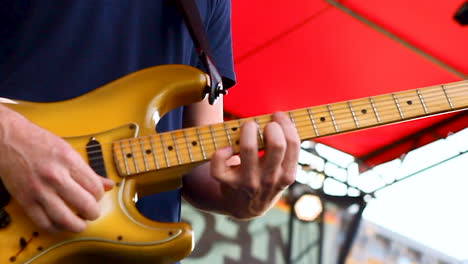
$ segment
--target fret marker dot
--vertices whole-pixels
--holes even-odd
[[[236,140],[235,143],[237,145],[241,144],[240,143],[239,140]]]
[[[133,154],[132,156],[132,153],[127,153],[126,156],[128,158],[132,158]]]
[[[365,113],[366,115],[367,111],[366,109],[362,109],[361,111],[364,115]]]
[[[192,141],[191,143],[194,147],[195,145],[196,147],[197,143],[196,141]]]
[[[413,102],[410,100],[406,102],[408,105],[412,105]]]
[[[231,130],[233,131],[237,131],[238,128],[236,127],[232,127]]]
[[[173,147],[172,146],[168,146],[168,150],[171,151],[173,150]]]
[[[322,122],[326,121],[326,118],[324,117],[320,117],[320,121]]]
[[[147,154],[151,154],[153,152],[149,149],[148,149],[144,152]]]

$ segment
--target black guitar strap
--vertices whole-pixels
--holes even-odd
[[[226,94],[227,90],[224,89],[221,76],[214,63],[210,47],[198,8],[194,0],[176,0],[179,8],[184,18],[185,23],[191,36],[200,58],[210,77],[209,83],[205,93],[208,93],[209,103],[212,105],[220,94]]]

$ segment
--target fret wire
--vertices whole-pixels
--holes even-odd
[[[317,127],[314,117],[312,113],[311,108],[308,108],[307,111],[312,124],[317,137],[321,135],[320,134]]]
[[[294,116],[293,117],[293,113],[294,112],[290,111],[288,113],[290,117],[290,119],[295,127],[297,128],[296,122]]]
[[[462,94],[466,94],[466,90],[461,90],[466,88],[454,87],[449,87],[449,88],[445,90],[449,91],[449,89],[451,93],[456,94],[457,94],[457,99],[460,95],[462,97],[460,98],[464,98],[467,97]],[[431,96],[424,95],[424,98],[440,98],[440,95],[439,97]],[[409,96],[403,96],[397,99],[406,98],[412,98]],[[437,100],[433,100],[431,101],[437,102]],[[427,100],[425,100],[425,103],[429,101]],[[388,101],[384,101],[384,103],[386,102],[390,102]],[[453,103],[451,107],[452,109],[453,105]],[[389,108],[386,110],[390,110],[390,108]],[[431,92],[432,94],[435,92]],[[463,99],[461,100],[466,100],[464,99]],[[380,105],[379,108],[381,107]],[[325,110],[324,112],[326,112]],[[336,115],[335,116],[336,118]]]
[[[449,105],[453,110],[454,106],[451,99],[446,90],[444,86],[445,85],[441,85],[441,87],[449,104]]]
[[[216,129],[214,130],[217,134],[217,131],[223,131],[224,129],[225,128],[221,129],[218,130]],[[388,108],[387,107],[386,111],[390,111],[392,109]],[[428,100],[425,100],[426,103]],[[400,99],[402,98],[404,97],[400,97]],[[427,96],[424,97],[427,98]],[[394,102],[393,105],[395,105]],[[325,113],[325,112],[326,111],[322,112]],[[337,117],[337,115],[334,116]],[[381,110],[380,112],[382,112]]]
[[[143,140],[141,138],[137,139],[139,140],[141,152],[143,157],[145,168],[146,171],[149,171],[149,166],[145,152],[145,149],[143,144]]]
[[[377,112],[377,108],[374,100],[372,97],[369,97],[369,100],[373,109],[375,115],[378,123],[380,124],[382,123],[380,115],[378,111]]]
[[[215,149],[216,150],[218,149],[217,140],[216,142],[216,137],[213,126],[211,125],[209,125],[210,130],[212,139]]]
[[[207,159],[205,149],[204,144],[202,140],[202,137],[201,137],[199,128],[197,126],[196,131],[199,141],[200,147],[202,151],[202,155],[205,161]]]
[[[329,113],[332,120],[332,123],[334,127],[336,132],[340,132],[340,130],[336,122],[335,117],[330,105],[325,106],[327,107],[328,113]]]
[[[360,128],[359,122],[356,115],[353,107],[351,101],[349,101],[347,102],[348,106],[348,107],[351,111],[353,118],[355,124],[357,128]]]
[[[299,126],[302,127],[308,127],[305,125],[298,125],[300,124],[296,122],[298,126],[299,128]],[[350,118],[349,121],[349,122],[353,122]],[[416,111],[411,111],[410,109],[410,112],[418,112]],[[467,96],[463,97],[466,98],[466,97]],[[465,100],[467,99],[462,99]],[[390,121],[393,122],[395,121]]]
[[[131,139],[129,140],[130,144],[130,148],[132,152],[132,154],[133,164],[135,165],[135,169],[137,173],[140,173],[140,166],[138,164],[138,160],[136,159],[135,148],[135,144],[133,144]]]
[[[401,119],[404,119],[405,117],[403,112],[402,111],[401,107],[397,98],[395,94],[392,94],[393,99],[396,105],[400,115]]]
[[[460,87],[449,87],[450,90],[457,90],[455,91],[459,93],[457,94],[460,94],[460,92],[466,92],[462,90],[460,90]],[[424,97],[427,98],[439,98],[436,96],[437,97],[432,96],[425,95]],[[404,98],[412,98],[408,96],[402,96],[404,97],[400,97],[399,99]],[[384,94],[380,96],[387,95],[392,95],[390,94]],[[425,100],[426,103],[429,100]],[[388,101],[383,102],[386,103],[390,101]],[[362,99],[366,99],[364,98],[359,98]],[[371,99],[373,98],[369,98],[367,99]],[[327,111],[322,112],[324,113]],[[396,103],[391,103],[394,104]],[[386,109],[389,110],[391,109]],[[358,100],[357,98],[356,100]]]
[[[124,143],[124,141],[120,141],[121,149],[122,154],[125,167],[126,171],[126,174],[129,175],[129,167],[125,152]],[[127,139],[126,141],[128,141]]]
[[[453,98],[457,98],[461,103],[460,109],[467,106],[466,101],[467,103],[468,95],[465,90],[458,88],[449,87],[449,89],[445,89],[451,93],[448,100],[447,97],[450,94],[444,95],[438,96],[429,96],[429,97],[425,94],[423,95],[425,100],[424,100],[427,105],[429,101],[435,102],[440,102],[438,105],[442,107],[445,105],[439,100],[444,96],[445,96],[448,102],[453,94]],[[125,155],[125,151],[123,151],[124,147],[122,144],[126,143],[132,144],[131,141],[125,140],[125,142],[122,140],[117,140],[116,142],[112,142],[116,145],[120,143],[122,146],[122,155]],[[135,173],[132,171],[131,173],[127,162],[127,172],[123,171],[119,171],[124,175],[125,174],[129,175]],[[113,157],[116,157],[118,162],[123,165],[128,159],[124,158],[123,163],[118,160],[119,154],[116,148],[116,154],[118,154]],[[452,103],[450,107],[446,104],[445,108],[440,110],[445,111],[455,108]],[[409,110],[407,115],[411,116],[413,112],[417,114],[417,111]],[[397,99],[401,100],[401,98],[412,98],[409,96],[401,96]],[[306,127],[305,125],[300,124],[296,122],[296,124],[299,128],[299,126]],[[390,111],[390,107],[384,107],[388,113]],[[125,169],[124,166],[119,166],[120,169]],[[379,109],[383,109],[381,105],[378,105]],[[392,99],[383,102],[389,103]],[[102,145],[108,145],[112,143],[105,143]],[[354,120],[348,119],[349,122],[353,122]],[[393,124],[396,120],[390,120]],[[427,100],[432,97],[432,100]],[[384,105],[391,106],[388,104],[384,104]],[[431,94],[435,94],[432,91]],[[436,98],[440,98],[437,101]],[[337,115],[334,116],[337,117]]]
[[[258,128],[257,129],[258,137],[259,135],[261,145],[264,146],[264,137],[262,129],[257,117],[255,117],[254,120],[256,123]]]
[[[161,143],[163,147],[163,151],[165,158],[167,167],[168,167],[172,166],[170,165],[170,161],[168,155],[166,151],[167,151],[167,147],[163,137],[161,133],[160,136]]]
[[[183,132],[186,143],[189,155],[190,161],[192,162],[194,161],[192,152],[191,145],[188,139],[187,132],[187,130],[183,130]]]
[[[242,126],[241,119],[239,119],[238,122],[239,132]],[[240,131],[239,133],[239,140],[238,141],[240,146]]]
[[[465,92],[465,90],[461,90],[468,88],[466,85],[462,84],[460,88],[460,86],[452,87],[448,87],[448,89],[453,90],[459,95],[456,96],[463,96],[459,94]],[[439,98],[439,96],[437,96],[425,95],[424,98],[426,98],[425,102],[429,101],[426,99],[428,98]],[[450,106],[451,108],[455,108],[455,107],[452,103]],[[446,98],[450,105],[451,100]],[[390,95],[392,94],[382,94],[384,95],[380,95],[378,96]],[[359,99],[355,99],[355,100],[364,99],[366,98],[357,98]],[[445,90],[444,89],[443,85],[438,85],[441,86],[443,90]],[[444,96],[446,93],[446,91],[444,91]],[[409,98],[411,97],[407,96],[405,96]],[[354,107],[358,106],[360,105],[356,105]],[[467,87],[462,87],[464,86],[466,86]],[[454,91],[450,92],[453,93],[453,92]],[[428,88],[430,87],[425,87]],[[435,92],[430,92],[433,93]],[[400,97],[403,98],[405,97]],[[386,100],[385,103],[387,102]],[[109,142],[108,144],[110,144]]]
[[[151,149],[154,161],[155,161],[156,167],[157,169],[161,169],[160,168],[159,160],[158,160],[154,146],[153,136],[151,136],[149,137],[151,148]]]
[[[224,126],[225,132],[228,139],[229,144],[230,146],[234,145],[232,143],[231,135],[230,134],[230,130],[228,126],[227,128],[227,124],[225,121]]]
[[[427,115],[429,112],[424,100],[422,95],[420,89],[416,89],[417,94],[422,104],[424,110]]]
[[[90,162],[93,162],[97,160],[102,160],[103,162],[103,158],[99,156],[100,157],[92,157],[88,158],[89,163]]]
[[[137,160],[135,156],[134,145],[133,143],[132,145],[131,139],[129,140],[130,144],[130,148],[132,153],[133,161],[137,174],[138,173],[140,172]]]
[[[177,142],[175,138],[174,132],[173,134],[171,131],[171,137],[174,143],[174,149],[176,153],[177,160],[179,165],[182,164],[182,160],[181,159],[179,150]]]

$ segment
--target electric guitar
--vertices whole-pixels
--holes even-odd
[[[171,263],[187,256],[194,247],[191,227],[185,223],[162,223],[149,220],[141,215],[135,207],[134,198],[181,187],[182,175],[201,162],[207,161],[218,148],[230,146],[239,151],[240,125],[247,120],[255,120],[259,125],[258,135],[260,148],[264,147],[262,129],[271,119],[270,115],[156,134],[154,129],[160,117],[173,108],[202,100],[208,79],[206,74],[192,67],[179,65],[170,65],[148,68],[129,75],[86,94],[66,101],[50,103],[37,103],[4,99],[0,102],[23,115],[36,124],[66,139],[82,156],[97,173],[118,183],[111,191],[107,192],[101,202],[102,214],[99,219],[90,222],[86,230],[81,233],[66,232],[51,234],[35,226],[14,199],[4,190],[0,194],[0,263],[29,263],[33,264],[72,263]],[[291,111],[287,113],[296,126],[302,140],[378,126],[468,108],[468,80],[442,85]]]

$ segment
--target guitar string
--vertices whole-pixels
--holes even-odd
[[[156,148],[159,150],[154,154],[158,156],[157,158],[162,159],[161,157],[162,155],[167,156],[171,156],[169,160],[173,160],[175,158],[174,155],[180,155],[181,152],[176,153],[172,154],[161,148]],[[137,160],[141,161],[141,157],[145,156],[146,159],[146,157],[145,153],[142,152],[146,151],[139,146],[137,147],[141,150],[136,152],[134,151],[130,151],[132,154],[131,158],[137,159]],[[215,148],[211,148],[210,143],[207,147],[205,144],[205,152],[213,153],[217,149]],[[205,158],[198,157],[197,155],[205,156],[196,152],[195,153],[192,158],[194,160],[205,160]],[[297,123],[298,127],[309,127],[312,129],[310,122],[306,122],[306,125],[301,125],[305,122]],[[184,142],[179,142],[183,139],[179,137],[176,140],[177,144],[185,145],[186,141],[184,139]],[[174,161],[176,162],[170,162],[173,164],[177,165],[181,162]],[[118,162],[119,161],[123,161],[123,159],[118,157],[116,157]],[[154,157],[149,157],[149,159],[154,161],[155,162],[155,157],[153,156]],[[326,128],[333,129],[332,125],[331,126],[324,127]],[[316,135],[311,135],[310,138],[318,137]],[[130,143],[134,146],[136,146],[136,144]],[[190,147],[191,151],[194,147]],[[322,126],[320,129],[325,129]],[[128,147],[131,149],[132,145]],[[336,132],[335,132],[331,134],[336,134]],[[226,144],[227,147],[230,144]],[[126,153],[125,149],[123,153]],[[185,152],[181,154],[186,154]],[[148,155],[153,153],[151,153],[147,154]]]
[[[350,107],[344,107],[332,109],[331,110],[340,126],[347,123],[355,123]],[[246,121],[254,119],[254,117],[236,120],[232,120],[221,123],[211,125],[215,130],[192,134],[187,134],[187,137],[200,135],[205,136],[209,134],[211,136],[212,132],[218,133],[221,132],[225,132],[232,129],[232,127],[226,127],[218,128],[222,125],[240,121]],[[357,108],[360,109],[360,106],[367,106],[362,109],[370,109],[367,113],[362,116],[357,117],[358,123],[366,123],[363,121],[370,121],[375,122],[376,118],[374,110],[369,100],[369,103],[352,105],[353,109]],[[399,116],[399,110],[392,98],[392,100],[388,100],[389,104],[379,104],[377,107],[377,113],[384,117],[386,111],[390,110]],[[313,107],[309,108],[297,109],[288,112],[304,111],[310,108],[317,124],[321,124],[325,121],[320,121],[318,117],[330,117],[330,111],[313,112]],[[410,118],[414,112],[418,113],[422,113],[421,110],[424,111],[422,103],[419,101],[411,106],[404,106],[407,107],[416,107],[419,109],[410,109],[402,110],[403,113]],[[433,108],[434,107],[443,107],[450,111],[448,101],[441,104],[434,105],[430,105],[433,102],[438,102],[441,100],[428,100],[434,98],[426,96],[424,101],[426,106],[429,105]],[[143,140],[155,135],[148,135],[135,138],[128,138],[107,143],[102,143],[101,146],[114,143],[127,142],[132,139],[137,140]],[[261,125],[265,124],[271,120],[271,115],[256,116]],[[304,118],[310,118],[310,114],[303,114],[295,115],[294,119],[298,120]],[[453,102],[456,97],[456,101],[465,100],[465,98],[462,99],[458,94],[451,94],[452,100]],[[165,134],[167,135],[182,131],[181,129],[173,131],[156,134],[157,135]],[[187,128],[183,130],[189,133],[196,128]],[[405,96],[397,99],[415,99],[412,97]],[[330,128],[334,128],[334,126],[327,126],[321,126],[320,129]],[[340,119],[353,119],[349,121],[339,122]],[[202,128],[209,129],[209,126],[202,126],[198,128]],[[337,112],[341,110],[346,110],[347,113]],[[362,111],[357,110],[354,114],[358,114]],[[260,120],[263,118],[270,118],[267,120]],[[91,148],[94,146],[88,146],[85,148]],[[327,107],[325,105],[316,107]],[[399,118],[399,120],[405,120],[406,116],[404,119]],[[306,121],[310,124],[310,119]],[[345,104],[348,102],[343,102],[341,103]],[[431,115],[430,111],[427,115]],[[330,123],[331,120],[325,122]],[[468,90],[466,95],[468,97]]]
[[[398,107],[397,107],[395,102],[392,97],[392,99],[388,99],[383,103],[378,105],[377,109],[377,113],[382,113],[388,110],[392,110],[392,112],[398,111]],[[319,108],[327,107],[327,105],[323,105],[314,107],[292,110],[287,112],[303,111],[311,108],[313,116],[320,116],[324,115],[329,116],[331,111],[327,110],[318,112],[313,112],[313,108]],[[362,109],[370,109],[369,114],[375,113],[371,104],[370,101],[365,103],[352,105],[353,109],[356,108],[360,108],[360,106],[367,106]],[[423,99],[426,105],[432,102],[437,102],[441,100],[429,100],[427,99],[434,99],[435,97],[426,96]],[[368,100],[376,97],[368,97],[370,98],[365,98],[348,101],[341,102],[337,103],[329,104],[330,107],[336,104],[351,102],[359,100]],[[349,105],[344,107],[331,109],[333,113],[342,110],[350,111]],[[335,114],[336,119],[340,119],[340,117],[350,117],[351,111],[348,113],[343,113]],[[261,116],[238,119],[242,121],[256,118],[259,119],[267,117],[271,117],[271,115],[265,115]],[[398,97],[399,101],[405,101],[405,99],[414,99],[419,100],[419,98],[414,98],[414,96],[407,96],[403,97]],[[237,120],[231,120],[223,123],[212,124],[212,126],[220,125],[226,123],[234,122]],[[437,106],[449,106],[448,101],[442,104],[434,105]],[[307,117],[308,114],[294,116],[296,118],[300,118]],[[458,93],[456,94],[451,94],[452,97],[456,97],[457,101],[460,99]],[[219,132],[227,129],[217,129],[212,132]],[[181,130],[175,130],[175,131],[160,133],[158,134],[172,133]],[[128,140],[129,139],[124,139],[115,141],[117,143]],[[422,103],[420,101],[414,106],[421,106],[422,108]],[[414,110],[407,110],[409,109],[403,111],[403,113],[407,113]],[[364,118],[360,120],[369,120],[368,118]],[[142,138],[152,136],[150,135],[141,137]],[[190,128],[187,128],[186,131],[190,131]],[[211,133],[211,129],[210,132],[206,132],[206,134]],[[437,99],[441,96],[436,96]],[[356,114],[360,111],[355,111]],[[374,117],[369,118],[374,120]],[[205,127],[204,125],[199,128]],[[449,111],[451,109],[446,109]]]
[[[151,166],[145,165],[145,170],[150,170],[152,169],[147,167],[151,167],[158,168],[156,167],[165,168],[182,164],[187,162],[178,163],[177,161],[171,162],[172,165],[167,166],[167,164],[166,164],[162,166],[155,164],[158,162],[154,159],[154,155],[153,158],[149,158],[150,161],[153,160],[154,166]],[[201,154],[197,154],[197,152],[195,152],[192,157],[190,161],[191,162],[197,161],[201,161],[205,160],[204,156]],[[175,159],[174,155],[178,155],[181,153],[175,154],[168,153],[165,151],[160,150],[162,151],[159,152],[163,152],[164,156],[172,156],[171,160]],[[208,145],[209,146],[205,146],[207,151],[205,152],[214,153],[215,149],[216,148],[213,148]],[[133,155],[132,158],[136,158],[137,160],[138,158],[141,163],[141,156],[145,155],[143,154],[138,155],[141,152],[136,152],[137,155]],[[122,161],[124,160],[118,157],[117,156],[117,161],[123,162]],[[157,153],[158,156],[161,156],[161,153]],[[312,125],[308,124],[307,126],[309,127]],[[186,143],[185,141],[181,144]],[[178,138],[179,140],[182,138]],[[142,164],[137,165],[138,166]]]
[[[209,145],[205,145],[205,149],[200,150],[196,148],[185,149],[185,150],[176,153],[172,151],[169,152],[165,151],[158,151],[153,155],[144,156],[144,153],[140,154],[140,152],[132,152],[132,156],[128,158],[122,157],[119,155],[115,155],[112,159],[121,170],[124,170],[128,173],[122,173],[130,175],[132,171],[136,172],[143,171],[150,171],[156,169],[173,167],[179,165],[187,164],[211,159],[211,155],[217,150]],[[127,168],[122,165],[128,162],[130,167]],[[142,157],[146,159],[146,163],[142,163]],[[191,155],[187,154],[187,151],[192,151]],[[127,155],[126,152],[122,152],[123,155]],[[99,162],[105,162],[102,158]],[[227,147],[229,144],[225,143]]]
[[[380,104],[376,111],[382,115],[385,111],[392,110],[393,113],[397,108],[395,102],[387,104]],[[337,112],[340,110],[344,110],[349,111],[349,113],[339,114],[335,114],[334,117],[339,120],[341,116],[346,116],[348,120],[352,117],[350,109],[349,107],[343,107],[341,108],[332,109],[333,112]],[[106,143],[102,143],[101,146],[109,145],[115,143],[123,142],[127,142],[133,139],[140,140],[144,140],[154,135],[150,135],[137,138],[124,139],[113,142]],[[211,135],[211,131],[209,132],[205,132],[192,134],[188,134],[195,129],[185,128],[186,136],[189,137],[200,134],[204,137],[207,133]],[[376,117],[375,116],[368,118],[361,115],[358,119],[359,123],[366,123],[363,121],[370,121],[375,122]],[[213,124],[215,134],[216,133],[222,131],[226,132],[228,130],[233,128],[230,127],[220,129],[218,128],[219,124]],[[318,118],[315,116],[322,116],[319,114],[326,114],[328,118],[330,115],[329,111],[325,111],[313,113],[313,108],[315,107],[311,107],[312,113],[314,115],[314,119]],[[416,111],[420,114],[420,110],[414,109],[409,110],[408,109],[403,111],[403,113],[410,117],[412,112]],[[452,101],[460,101],[461,98],[458,97],[458,90],[457,94],[452,93],[448,95],[452,97]],[[271,115],[261,116],[257,118],[262,126],[264,122],[268,123],[271,119],[269,120],[259,120],[262,118],[271,117]],[[428,100],[433,98],[427,95],[423,97],[423,99],[426,105],[436,100]],[[308,113],[294,116],[294,119],[298,120],[305,117],[309,117]],[[358,108],[358,110],[360,106],[367,106],[366,110],[370,105],[370,101],[369,103],[352,105],[353,108]],[[397,98],[403,101],[406,99],[420,99],[413,96],[404,96],[404,97]],[[225,122],[226,123],[240,121],[241,123],[254,118],[246,118],[239,120],[233,120]],[[319,129],[334,128],[334,125],[332,126],[325,125],[320,127]],[[435,105],[438,106],[448,106],[448,100],[447,103]],[[370,116],[374,113],[373,109],[367,112]],[[289,112],[299,111],[303,111],[307,109],[307,108],[303,109],[298,109]],[[414,106],[422,107],[422,103],[420,102]],[[172,131],[170,132],[160,133],[162,134],[169,134],[177,131]],[[351,120],[347,123],[355,123],[355,119]],[[311,125],[310,119],[307,123],[307,127]],[[343,126],[344,122],[339,122],[339,126]],[[301,127],[297,121],[296,125],[298,128]],[[94,146],[87,146],[87,149]],[[325,106],[316,106],[319,107],[327,107]],[[461,88],[459,87],[451,87],[454,88]],[[330,123],[330,120],[325,122]],[[356,100],[362,100],[361,98]],[[431,107],[435,107],[432,104]],[[389,108],[386,106],[392,106]],[[342,102],[345,104],[347,102]],[[460,92],[464,92],[463,90]]]

